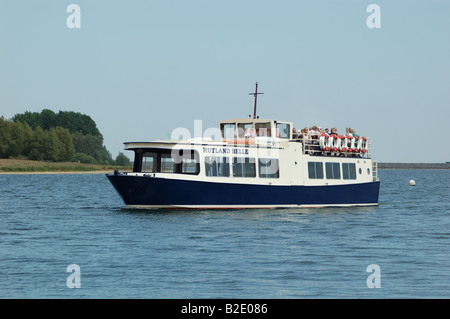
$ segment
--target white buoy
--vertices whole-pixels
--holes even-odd
[[[408,186],[415,186],[415,181],[414,180],[410,180],[408,184],[410,185]]]

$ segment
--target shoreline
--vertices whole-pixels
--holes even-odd
[[[68,174],[66,175],[83,174],[103,174],[112,173],[115,171],[113,170],[97,170],[93,171],[0,171],[0,175],[53,175],[61,175]]]
[[[65,175],[86,174],[109,174],[107,173],[113,174],[115,170],[93,170],[91,171],[0,171],[0,175]],[[379,165],[378,170],[392,170],[399,169],[403,170],[407,169],[420,170],[445,170],[450,168],[448,167],[402,167],[398,166],[388,167],[380,167]]]
[[[113,173],[115,169],[124,170],[132,170],[131,166],[102,165],[100,164],[90,164],[75,162],[60,162],[38,161],[23,159],[17,159],[13,158],[11,159],[0,159],[0,175],[7,175],[18,174],[22,175],[31,174],[100,174]]]
[[[450,169],[450,163],[385,163],[379,162],[378,165],[378,169]]]
[[[50,174],[58,175],[67,174],[102,174],[113,173],[115,169],[122,171],[132,171],[133,167],[124,167],[90,164],[86,164],[70,162],[56,163],[50,162],[36,161],[17,159],[0,159],[0,175],[20,175],[41,174],[39,175]],[[450,169],[450,162],[444,163],[408,163],[378,162],[378,170],[403,169],[419,169],[426,170],[435,169],[443,170]]]

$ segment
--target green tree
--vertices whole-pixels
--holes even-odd
[[[35,130],[39,125],[42,129],[47,130],[59,126],[69,129],[70,133],[81,132],[85,135],[90,135],[102,137],[102,135],[98,129],[94,120],[89,116],[78,112],[68,111],[60,111],[57,113],[49,109],[43,109],[40,113],[27,111],[22,114],[16,114],[13,118],[14,122],[20,121],[29,124]]]
[[[31,112],[27,111],[22,114],[16,114],[11,121],[4,120],[4,117],[0,122],[0,157],[21,156],[27,156],[31,159],[41,160],[64,161],[77,160],[90,161],[94,160],[98,163],[107,164],[115,163],[111,155],[103,144],[103,137],[98,129],[96,124],[90,116],[72,111],[60,111],[57,113],[49,109],[44,109],[40,112]]]
[[[82,153],[93,156],[95,159],[95,155],[96,151],[102,147],[103,141],[101,137],[90,135],[85,135],[81,132],[75,132],[77,133],[73,133],[73,142],[76,152],[81,153]]]
[[[18,125],[21,126],[21,133],[23,137],[23,143],[21,149],[21,155],[23,156],[27,156],[28,158],[29,153],[31,150],[31,144],[34,136],[34,132],[30,126],[26,123],[18,122]]]
[[[60,142],[56,133],[55,130],[51,130],[45,131],[44,129],[43,140],[43,160],[59,161],[60,148],[61,148]]]
[[[32,160],[43,160],[44,158],[44,132],[40,126],[38,126],[34,131],[33,137],[31,142],[30,145],[30,151],[28,157]]]
[[[24,132],[22,129],[21,123],[19,121],[18,123],[12,122],[8,122],[9,129],[10,133],[9,148],[8,152],[7,157],[16,157],[23,154],[22,152],[23,150],[23,146],[25,142]]]
[[[75,148],[73,143],[73,139],[68,129],[58,126],[55,128],[51,130],[54,130],[57,136],[59,141],[58,158],[59,161],[71,161],[73,158],[75,154]]]
[[[103,139],[102,135],[98,129],[96,124],[94,120],[89,116],[84,114],[78,113],[71,111],[60,111],[56,116],[56,125],[61,126],[65,128],[68,128],[71,133],[81,132],[84,135],[89,135],[98,136]]]
[[[56,115],[53,111],[48,109],[45,109],[41,111],[40,116],[40,126],[41,126],[43,130],[49,130],[52,128],[56,127]]]
[[[40,113],[26,111],[25,113],[21,114],[17,114],[11,119],[15,122],[21,121],[19,122],[27,123],[34,130],[39,126],[43,127],[42,126],[40,122]]]
[[[131,165],[131,161],[130,160],[126,155],[121,152],[119,152],[119,153],[115,160],[117,165],[122,166],[129,166]]]
[[[95,153],[95,157],[97,160],[99,164],[115,164],[115,162],[112,158],[111,153],[107,150],[105,146],[100,147]]]
[[[11,137],[11,133],[9,121],[6,120],[2,117],[0,117],[0,158],[8,158],[9,156],[10,145]]]
[[[115,162],[112,158],[110,153],[103,144],[103,139],[101,136],[85,135],[81,132],[77,132],[73,134],[73,142],[75,149],[76,153],[82,153],[90,156],[96,159],[97,163],[104,164],[112,164]]]

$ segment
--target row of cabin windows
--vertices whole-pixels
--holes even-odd
[[[228,177],[231,175],[229,158],[225,157],[217,157],[205,156],[205,176],[211,176]],[[239,158],[235,157],[232,161],[232,177],[256,177],[256,160],[253,158]],[[279,178],[279,163],[278,159],[268,159],[260,158],[258,161],[258,174],[260,178]]]
[[[183,150],[175,152],[173,155],[170,151],[160,152],[147,152],[143,153],[142,158],[142,163],[140,169],[141,172],[156,172],[171,173],[194,174],[199,174],[199,168],[198,153],[191,151],[181,151]]]
[[[323,166],[323,162],[308,162],[308,175],[310,179],[323,179],[324,177]],[[341,179],[341,172],[339,163],[334,163],[327,162],[325,165],[326,179]],[[356,165],[353,163],[342,163],[342,178],[345,180],[352,179],[356,179]]]
[[[198,175],[200,171],[200,167],[198,153],[193,151],[177,151],[173,154],[167,151],[165,152],[146,152],[142,154],[142,163],[139,171],[136,167],[136,171],[151,173],[156,172],[190,174]],[[226,157],[221,157],[205,156],[205,172],[206,176],[218,176],[229,177],[231,172],[230,167],[230,159]],[[234,157],[232,160],[232,177],[256,177],[256,162],[254,158],[240,158]],[[259,177],[264,178],[279,178],[279,163],[278,159],[268,159],[258,158]]]
[[[181,150],[174,153],[168,151],[162,152],[146,152],[142,154],[142,165],[139,171],[144,172],[161,172],[166,173],[199,174],[200,168],[198,153],[194,151],[185,151]],[[205,156],[205,176],[229,177],[232,171],[232,177],[256,177],[256,162],[255,158],[248,158],[234,157],[230,166],[230,159],[226,157]],[[260,158],[258,161],[258,176],[261,178],[279,178],[279,159]],[[324,179],[323,162],[308,162],[308,177],[311,179]],[[326,179],[341,179],[341,167],[339,163],[326,162],[325,167]],[[342,178],[345,180],[352,179],[356,179],[356,165],[353,163],[342,163]]]

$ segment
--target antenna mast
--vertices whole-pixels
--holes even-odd
[[[254,93],[249,93],[249,95],[254,95],[255,100],[254,101],[254,113],[253,118],[256,119],[257,100],[257,95],[260,94],[265,94],[263,93],[258,93],[258,82],[256,82],[256,86],[255,91]]]

